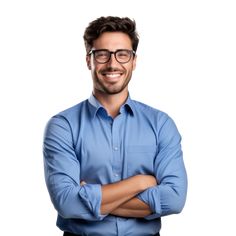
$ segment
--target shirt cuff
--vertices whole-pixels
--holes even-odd
[[[79,196],[80,196],[84,204],[89,210],[98,220],[102,220],[106,215],[101,215],[100,213],[101,201],[102,197],[101,190],[101,185],[97,184],[86,184],[82,186],[79,192]]]
[[[144,219],[151,220],[161,217],[161,208],[160,199],[160,195],[157,190],[156,187],[151,187],[146,190],[138,195],[138,199],[144,202],[148,205],[149,205],[150,209],[152,210],[152,214],[143,218],[146,218]]]

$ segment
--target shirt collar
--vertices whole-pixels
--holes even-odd
[[[133,100],[129,97],[131,96],[129,95],[124,105],[122,106],[126,108],[126,111],[132,115],[134,115],[135,112]]]
[[[105,109],[95,97],[92,93],[88,100],[90,105],[92,105],[93,110],[92,108],[91,110],[93,118],[97,113],[98,111],[102,109],[105,110]],[[121,106],[120,110],[121,114],[123,111],[126,111],[132,115],[134,115],[135,111],[134,113],[135,108],[134,110],[134,105],[132,100],[129,95],[125,103]]]

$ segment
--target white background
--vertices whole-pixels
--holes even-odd
[[[6,1],[0,1],[0,101],[1,105],[0,126],[0,156],[1,160],[0,171],[0,215],[0,235],[17,235],[52,236],[63,235],[55,226],[56,213],[50,201],[44,182],[42,148],[43,131],[46,123],[51,116],[89,97],[92,87],[91,78],[85,63],[85,51],[82,38],[85,28],[90,21],[102,15],[128,16],[135,19],[140,37],[140,44],[138,50],[138,63],[130,87],[131,97],[167,112],[175,121],[182,135],[184,156],[189,179],[189,188],[186,206],[181,214],[163,218],[162,236],[236,235],[235,222],[236,203],[235,184],[236,178],[235,167],[236,105],[235,85],[236,73],[236,12],[235,1],[202,0],[194,1],[187,0],[159,1],[151,0],[130,1],[126,0],[112,1],[108,0],[90,1],[54,1],[50,0],[32,1]]]

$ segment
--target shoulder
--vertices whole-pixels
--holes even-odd
[[[86,119],[87,108],[88,106],[87,104],[88,100],[85,100],[81,102],[58,113],[50,118],[46,125],[45,132],[45,138],[48,134],[51,138],[52,135],[56,137],[63,137],[70,141],[71,137],[71,133],[74,136],[78,133],[80,125],[80,120],[82,119],[82,115]]]
[[[175,123],[171,116],[167,113],[163,111],[146,104],[132,99],[134,110],[138,117],[140,116],[142,120],[144,119],[149,122],[152,126],[157,132],[161,132],[163,130],[170,132],[170,130],[174,130],[175,133],[177,129],[177,128]]]

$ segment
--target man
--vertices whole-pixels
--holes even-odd
[[[65,236],[74,235],[101,235],[110,236],[114,235],[131,236],[159,235],[161,224],[161,216],[178,213],[182,210],[185,202],[187,187],[187,179],[181,151],[181,138],[173,121],[167,114],[131,99],[128,90],[128,85],[137,61],[136,52],[139,40],[136,30],[135,22],[128,18],[110,17],[101,17],[90,23],[84,34],[84,38],[87,54],[86,59],[93,81],[93,92],[89,99],[84,101],[73,107],[66,110],[51,118],[46,128],[44,142],[45,178],[52,202],[58,213],[57,226],[63,231]]]

